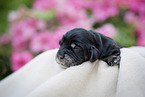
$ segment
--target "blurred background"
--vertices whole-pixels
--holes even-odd
[[[80,28],[91,29],[104,34],[114,39],[114,40],[120,47],[141,46],[145,46],[145,0],[0,0],[0,80],[1,80],[13,72],[17,71],[19,69],[23,66],[33,58],[39,54],[47,50],[57,48],[59,47],[58,41],[60,40],[63,34],[70,30],[74,28]]]

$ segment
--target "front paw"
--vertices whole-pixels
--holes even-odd
[[[110,56],[112,57],[108,59],[108,62],[107,62],[109,66],[119,65],[120,63],[120,61],[121,57],[119,56]]]

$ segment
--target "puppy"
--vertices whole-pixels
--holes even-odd
[[[110,66],[118,65],[120,60],[120,49],[111,38],[107,37],[100,33],[92,31],[93,30],[86,30],[82,28],[76,28],[67,32],[62,38],[59,42],[60,46],[60,47],[57,53],[56,58],[57,62],[62,65],[66,68],[72,66],[78,65],[86,61],[94,62],[95,61],[98,59],[105,61]]]

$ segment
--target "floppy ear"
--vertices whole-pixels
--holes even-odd
[[[99,58],[100,53],[98,49],[94,46],[91,46],[91,52],[90,61],[91,63],[95,61]]]

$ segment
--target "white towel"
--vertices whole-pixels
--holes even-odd
[[[58,49],[46,51],[35,58],[27,64],[21,69],[11,75],[5,79],[0,82],[0,97],[145,97],[145,58],[134,50],[125,48],[127,49],[121,49],[121,65],[119,70],[118,71],[118,66],[111,66],[113,67],[108,66],[105,62],[98,60],[93,63],[87,62],[84,63],[80,65],[71,67],[67,69],[63,69],[60,65],[56,63],[55,58],[56,53]],[[145,48],[141,50],[145,52]]]

